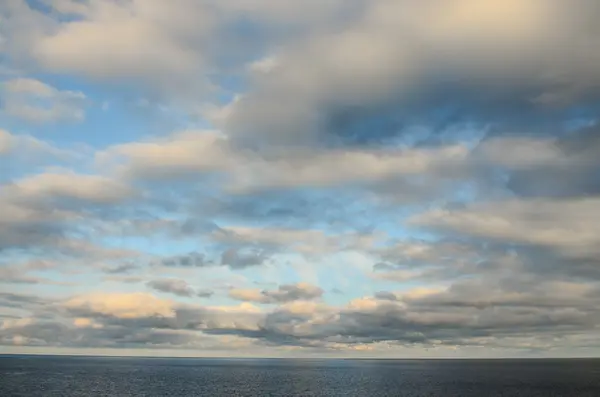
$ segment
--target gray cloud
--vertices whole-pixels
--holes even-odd
[[[183,255],[165,258],[160,261],[160,265],[168,267],[176,267],[189,268],[204,267],[213,265],[215,264],[211,260],[207,259],[205,255],[197,252],[193,252],[186,255]]]
[[[394,293],[386,291],[379,291],[381,292],[377,292],[374,296],[376,299],[383,300],[395,301],[399,299],[398,298]]]
[[[466,293],[460,301],[453,291],[461,291],[460,286],[452,291],[403,297],[386,293],[383,300],[368,300],[360,302],[338,311],[332,309],[323,313],[309,311],[302,313],[280,310],[267,315],[259,333],[248,334],[245,330],[238,334],[266,340],[275,344],[309,345],[313,343],[367,344],[385,341],[391,341],[406,345],[418,343],[433,346],[437,344],[448,345],[488,345],[518,337],[542,340],[547,336],[558,340],[573,338],[579,335],[592,335],[599,318],[597,309],[590,302],[585,288],[554,298],[551,293],[556,286],[548,285],[537,289],[536,294],[544,290],[544,295],[532,301],[533,293],[523,292],[522,296],[514,298],[509,290],[485,303],[484,287],[480,290],[462,290]],[[557,307],[555,302],[563,302]]]
[[[416,216],[412,220],[413,224],[431,227],[435,229],[457,232],[475,238],[487,239],[502,243],[543,248],[554,252],[565,259],[598,260],[599,256],[597,236],[597,223],[593,214],[597,213],[599,203],[596,197],[559,200],[548,199],[540,200],[515,200],[485,203],[479,203],[455,210],[436,210]]]
[[[6,318],[0,331],[3,344],[12,344],[15,338],[28,345],[74,346],[68,338],[77,336],[75,346],[90,347],[172,346],[177,347],[191,346],[209,336],[233,336],[271,346],[295,346],[325,350],[386,342],[404,346],[500,346],[526,349],[536,346],[541,349],[575,343],[579,340],[598,341],[595,329],[600,320],[600,283],[544,281],[542,277],[530,278],[507,272],[503,278],[493,275],[458,282],[448,288],[425,288],[399,292],[380,292],[374,297],[360,298],[341,308],[304,300],[320,296],[315,287],[307,295],[308,287],[289,286],[259,294],[270,302],[283,304],[268,312],[261,312],[249,307],[216,308],[176,304],[149,296],[135,295],[75,297],[62,304],[73,320],[56,321]],[[11,296],[7,299],[21,302],[37,303],[35,299]]]
[[[0,300],[3,305],[10,306],[18,305],[22,304],[24,305],[31,304],[36,305],[45,304],[48,302],[40,297],[33,295],[27,295],[11,293],[6,292],[2,292],[0,295]]]
[[[209,255],[196,252],[192,252],[188,254],[166,257],[155,263],[169,268],[200,268],[220,266],[226,266],[232,269],[242,269],[247,267],[258,266],[264,264],[270,258],[270,254],[258,248],[227,248],[216,254],[217,259],[212,259]]]
[[[234,289],[230,290],[229,295],[232,298],[237,300],[261,303],[283,303],[301,300],[311,300],[320,298],[324,292],[320,287],[305,283],[300,283],[296,284],[280,285],[277,290],[240,289]]]
[[[196,292],[196,296],[200,297],[201,298],[209,298],[213,296],[214,295],[214,291],[207,289],[203,289]]]
[[[105,272],[109,274],[124,274],[132,272],[134,270],[138,269],[138,266],[132,263],[126,263],[115,266],[116,267],[111,267],[104,269]]]
[[[243,249],[231,248],[224,251],[221,255],[221,264],[232,268],[233,269],[241,269],[249,267],[261,265],[270,259],[270,255],[266,252],[259,249]]]
[[[5,210],[0,215],[0,249],[21,249],[31,247],[45,248],[56,251],[84,251],[88,254],[100,253],[101,249],[94,249],[94,245],[80,238],[70,237],[85,235],[86,228],[81,226],[78,221],[83,217],[87,218],[89,223],[97,221],[103,209],[110,208],[117,204],[124,204],[135,196],[135,190],[121,181],[98,175],[87,175],[70,172],[48,172],[26,177],[3,185],[0,194],[0,202]]]
[[[157,280],[153,280],[147,283],[148,286],[153,289],[162,292],[169,293],[180,296],[186,297],[190,297],[194,295],[195,291],[190,287],[186,281],[178,279],[159,279]]]
[[[528,167],[511,173],[507,185],[510,189],[520,196],[531,197],[545,197],[564,198],[582,196],[598,196],[600,192],[600,178],[598,177],[600,168],[600,129],[597,124],[577,131],[560,138],[548,140],[551,151],[546,150],[547,155],[551,155],[546,163],[535,167]],[[535,156],[534,151],[529,156]]]
[[[273,71],[257,80],[252,92],[234,104],[224,127],[245,144],[256,145],[291,144],[314,144],[324,140],[348,137],[351,141],[368,142],[382,139],[368,126],[376,126],[379,134],[387,128],[389,137],[406,133],[405,127],[433,119],[446,125],[464,121],[518,125],[517,108],[523,116],[520,123],[551,116],[558,110],[543,110],[549,102],[540,98],[555,98],[552,102],[572,104],[598,92],[597,56],[588,54],[600,31],[587,28],[599,10],[594,1],[580,0],[572,8],[548,0],[532,3],[492,1],[482,5],[471,0],[454,0],[415,5],[408,1],[378,1],[368,3],[361,17],[341,31],[315,35],[296,49],[290,49],[279,56],[277,66]],[[578,50],[568,50],[573,42],[581,44]],[[447,109],[448,117],[432,110]]]
[[[0,344],[32,346],[212,348],[216,346],[268,346],[340,351],[380,346],[473,347],[551,351],[552,347],[600,346],[597,330],[600,323],[600,143],[597,116],[600,83],[597,22],[600,9],[594,0],[575,0],[566,5],[553,1],[481,0],[381,0],[350,2],[295,1],[203,2],[180,0],[166,8],[157,0],[129,4],[133,12],[116,3],[66,1],[52,3],[55,14],[47,16],[23,0],[0,5],[0,52],[38,69],[142,85],[153,106],[203,114],[219,131],[181,131],[108,146],[94,154],[93,165],[80,158],[82,173],[66,172],[55,167],[68,153],[31,136],[0,131],[0,164],[53,165],[37,174],[22,169],[0,180],[0,252],[7,258],[0,271],[6,291],[17,291],[26,283],[32,294],[0,293]],[[57,89],[39,81],[10,78],[3,83],[5,113],[40,121],[83,119],[84,94]],[[45,270],[9,265],[9,260],[40,257],[59,263],[52,277],[67,269],[74,282],[99,274],[105,281],[170,294],[169,300],[146,293],[81,295],[62,300],[34,294],[53,281],[40,275]],[[207,109],[198,102],[208,86],[203,72],[219,70],[223,61],[248,90],[222,109]],[[267,283],[296,266],[287,261],[304,261],[316,280],[326,274],[329,297],[319,285]],[[228,278],[229,297],[214,297],[212,289],[197,289],[182,278],[200,272]],[[171,244],[191,252],[161,258],[120,247]],[[238,41],[240,16],[261,34]],[[28,101],[34,97],[53,101],[48,110]],[[350,302],[333,306],[327,298],[349,298]],[[123,18],[103,18],[106,7]],[[264,281],[260,289],[243,289],[238,287]],[[88,43],[110,43],[99,51]],[[301,264],[293,270],[304,280]],[[210,76],[216,85],[224,76]],[[232,298],[239,306],[224,306]],[[144,277],[146,264],[153,275]]]

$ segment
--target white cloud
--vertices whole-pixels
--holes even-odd
[[[28,134],[20,134],[14,133],[0,128],[0,161],[6,161],[11,169],[16,171],[22,168],[27,171],[27,166],[53,164],[51,165],[61,164],[68,165],[77,162],[85,161],[86,156],[88,153],[88,147],[82,144],[78,145],[72,145],[58,146],[48,141],[42,140]]]
[[[141,83],[141,87],[175,98],[193,100],[199,95],[206,94],[214,88],[206,75],[218,69],[224,58],[241,58],[240,62],[245,62],[256,55],[248,50],[254,48],[259,49],[265,45],[238,31],[237,22],[242,18],[257,26],[265,25],[281,31],[292,26],[304,31],[318,23],[330,23],[328,19],[344,2],[340,0],[316,1],[312,0],[301,6],[292,1],[253,0],[249,1],[215,1],[173,0],[167,6],[160,0],[136,1],[94,0],[86,2],[63,0],[48,0],[49,5],[57,12],[70,18],[56,19],[52,30],[36,35],[29,47],[30,56],[45,68],[57,72],[75,73],[93,78],[131,83]]]
[[[102,325],[97,323],[92,319],[86,318],[77,318],[73,320],[73,322],[74,326],[78,328],[96,328],[94,329],[102,328]]]
[[[58,153],[60,150],[55,149],[50,145],[33,137],[25,135],[15,135],[6,130],[0,129],[0,155],[5,155],[17,153],[37,153],[51,152]]]
[[[224,170],[232,163],[232,159],[227,147],[227,142],[215,132],[209,131],[187,131],[157,141],[137,142],[117,145],[97,154],[97,161],[100,165],[117,166],[117,171],[122,173],[126,176],[136,177],[156,178],[190,174],[195,175],[205,172],[212,172]]]
[[[57,172],[49,172],[36,174],[22,179],[4,187],[4,193],[9,196],[16,197],[15,202],[25,202],[31,200],[35,201],[49,199],[74,199],[91,202],[100,203],[111,203],[121,201],[134,195],[134,189],[118,181],[105,177],[97,175],[88,175],[71,172],[55,173]]]
[[[211,24],[209,13],[210,9],[197,2],[181,1],[168,7],[159,1],[136,1],[132,2],[92,1],[84,5],[79,2],[79,7],[68,11],[76,11],[79,16],[75,21],[63,23],[54,34],[40,38],[31,51],[40,63],[52,70],[79,73],[93,77],[122,79],[126,78],[143,79],[150,82],[155,78],[166,84],[169,77],[188,76],[201,69],[203,63],[202,54],[194,48],[203,43],[197,41],[207,40],[207,31]]]
[[[73,297],[63,303],[64,307],[74,312],[81,310],[87,311],[100,315],[112,316],[118,318],[131,319],[157,316],[166,317],[172,317],[175,315],[173,302],[171,301],[157,298],[150,294],[142,293],[97,293]]]
[[[64,121],[82,121],[85,117],[85,105],[86,97],[83,93],[78,91],[60,90],[38,80],[27,78],[16,78],[2,83],[2,94],[3,100],[2,111],[10,116],[36,123],[42,123]]]
[[[261,303],[268,303],[268,298],[262,294],[260,289],[232,289],[229,293],[230,297],[237,300]]]

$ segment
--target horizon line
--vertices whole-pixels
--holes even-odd
[[[512,360],[526,361],[537,360],[600,360],[600,356],[546,357],[522,357],[517,356],[509,357],[410,357],[344,357],[322,356],[309,357],[305,356],[299,357],[251,356],[172,356],[132,355],[92,354],[60,353],[4,353],[0,352],[0,358],[10,356],[56,357],[103,358],[161,359],[182,359],[215,360],[307,360],[364,361],[368,360],[393,361],[489,361]]]

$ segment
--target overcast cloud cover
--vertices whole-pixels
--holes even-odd
[[[600,23],[600,3],[596,0],[112,0],[4,0],[0,2],[0,352],[226,356],[475,357],[534,356],[596,356],[600,354]]]

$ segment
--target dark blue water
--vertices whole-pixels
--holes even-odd
[[[276,360],[177,359],[70,357],[0,356],[0,397],[22,396],[26,397],[47,396],[216,396],[232,397],[241,396],[411,396],[462,396],[564,396],[568,397],[589,396],[600,397],[600,360],[451,360]]]

